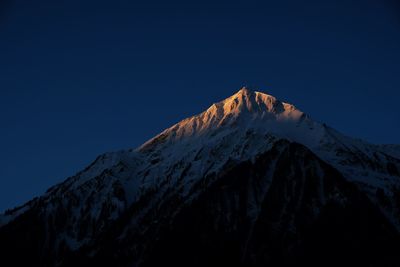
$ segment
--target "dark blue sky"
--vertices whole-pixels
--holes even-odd
[[[400,143],[400,9],[395,0],[326,1],[217,1],[110,1],[2,0],[0,6],[0,210],[20,204],[43,192],[50,186],[77,172],[88,164],[100,153],[137,146],[173,123],[203,110],[211,104],[232,94],[243,85],[254,86],[283,100],[293,103],[316,119],[323,121],[345,133],[377,143]]]

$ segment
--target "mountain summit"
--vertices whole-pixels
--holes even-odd
[[[235,117],[245,114],[251,114],[254,116],[269,116],[266,114],[273,114],[276,116],[283,115],[289,118],[292,117],[292,113],[296,113],[296,117],[300,117],[303,113],[297,110],[296,110],[294,106],[280,101],[270,95],[250,90],[244,87],[235,94],[228,98],[218,103],[211,106],[205,113],[218,120],[222,120],[221,123],[228,117],[232,116]]]
[[[23,266],[158,266],[162,265],[181,266],[218,266],[225,265],[242,267],[269,266],[334,266],[341,265],[372,266],[399,266],[398,252],[400,248],[400,163],[398,145],[379,146],[346,136],[326,125],[314,120],[291,104],[282,102],[270,95],[243,88],[232,96],[211,106],[203,112],[179,122],[137,148],[101,155],[84,170],[49,189],[45,194],[0,216],[0,256],[4,261]]]
[[[253,121],[259,119],[268,120],[283,121],[287,120],[298,121],[305,117],[304,113],[296,109],[293,105],[282,102],[270,95],[259,92],[251,91],[244,87],[237,92],[237,93],[226,99],[211,106],[206,110],[200,114],[186,119],[173,126],[167,131],[174,132],[175,137],[180,138],[180,137],[198,135],[204,133],[205,131],[215,129],[226,125],[230,125],[239,121],[245,124],[253,123]]]

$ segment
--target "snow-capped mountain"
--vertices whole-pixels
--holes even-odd
[[[216,265],[251,266],[303,264],[316,265],[341,264],[345,258],[351,263],[371,266],[394,265],[400,263],[394,255],[399,248],[400,212],[400,149],[396,145],[379,146],[348,137],[317,121],[290,104],[282,102],[272,96],[243,88],[234,95],[213,105],[202,113],[184,120],[167,129],[138,148],[101,155],[87,168],[64,182],[49,189],[44,195],[0,216],[0,256],[17,258],[17,263],[38,266],[157,266],[161,264],[180,266],[212,266]],[[328,263],[323,259],[335,255]]]

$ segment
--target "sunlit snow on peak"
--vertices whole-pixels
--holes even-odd
[[[231,96],[217,103],[212,104],[208,109],[201,113],[183,120],[168,129],[142,146],[142,148],[155,143],[161,140],[168,141],[181,140],[185,138],[205,136],[215,136],[217,132],[226,131],[244,131],[250,129],[263,133],[274,134],[284,137],[288,139],[304,138],[311,139],[302,133],[305,128],[313,127],[314,122],[306,115],[293,105],[280,101],[275,97],[261,92],[249,90],[248,88],[244,87]],[[321,137],[322,131],[317,132],[318,138],[313,137],[311,138],[317,140]]]

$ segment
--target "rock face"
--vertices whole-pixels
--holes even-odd
[[[397,145],[378,146],[344,136],[326,125],[315,121],[292,105],[282,102],[271,96],[244,88],[232,96],[212,106],[201,114],[188,118],[166,130],[137,149],[105,154],[99,157],[83,171],[48,190],[46,194],[0,216],[0,258],[17,266],[223,266],[336,266],[340,265],[371,266],[400,266],[400,260],[397,255],[400,248],[400,160],[397,155]]]

